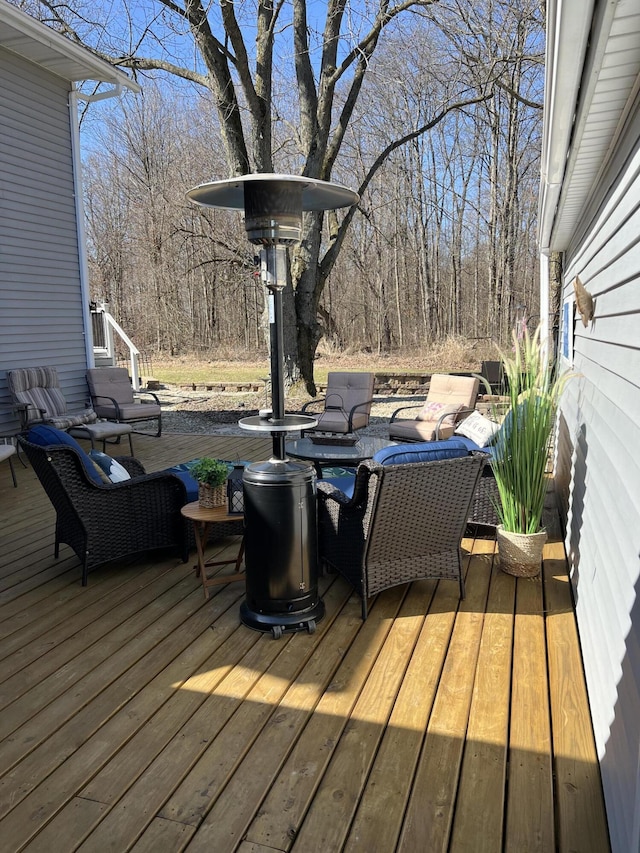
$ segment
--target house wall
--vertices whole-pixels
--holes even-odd
[[[70,409],[84,405],[88,395],[85,379],[86,362],[72,163],[71,130],[68,102],[70,87],[68,82],[0,47],[0,401],[8,402],[6,370],[16,367],[51,365],[58,369],[61,384]],[[12,415],[0,413],[0,425],[5,428],[16,422]]]
[[[574,324],[573,365],[578,374],[569,384],[562,405],[557,445],[557,486],[566,525],[566,543],[576,600],[576,609],[614,853],[628,853],[640,850],[640,615],[640,367],[640,96],[628,117],[613,160],[598,183],[598,191],[565,258],[564,299],[571,299],[576,274],[595,299],[595,317],[585,329],[577,313]]]

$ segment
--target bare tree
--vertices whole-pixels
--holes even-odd
[[[206,6],[199,0],[158,0],[133,6],[126,0],[108,4],[40,0],[39,7],[48,14],[48,22],[118,65],[138,73],[161,71],[208,90],[214,97],[230,174],[271,171],[280,164],[281,151],[274,148],[274,129],[286,118],[295,128],[296,161],[284,163],[309,177],[331,180],[336,171],[349,171],[344,145],[383,38],[403,27],[406,36],[429,43],[438,25],[448,34],[452,10],[431,0],[379,0],[351,5],[347,0],[329,0],[323,22],[314,17],[318,6],[308,7],[306,1],[259,0],[253,8],[225,0],[217,6]],[[313,359],[322,331],[317,314],[324,286],[341,250],[354,210],[343,216],[314,214],[305,216],[302,244],[292,253],[291,266],[296,333],[284,341],[292,381],[301,373],[309,391],[314,392]],[[422,121],[412,121],[372,157],[357,189],[363,194],[377,172],[395,149],[429,130],[452,111],[488,97],[503,67],[494,59],[476,62],[474,80],[463,73],[469,58],[460,53],[459,69],[431,102]],[[295,82],[295,116],[274,102],[280,73],[289,73]],[[198,50],[189,58],[187,38]]]

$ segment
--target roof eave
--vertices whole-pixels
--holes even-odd
[[[91,80],[108,83],[137,92],[141,91],[141,87],[123,72],[91,52],[86,48],[71,41],[4,0],[0,0],[0,19],[3,25],[0,32],[0,46],[26,59],[71,82],[78,82],[82,80]]]

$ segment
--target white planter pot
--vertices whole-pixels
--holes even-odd
[[[543,547],[547,538],[546,529],[534,534],[512,533],[504,530],[501,524],[497,526],[497,539],[500,568],[506,573],[520,577],[535,577],[540,573],[542,560]]]

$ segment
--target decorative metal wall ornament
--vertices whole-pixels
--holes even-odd
[[[582,320],[583,326],[587,326],[592,319],[594,314],[594,301],[592,296],[586,289],[577,275],[573,282],[576,305]]]

